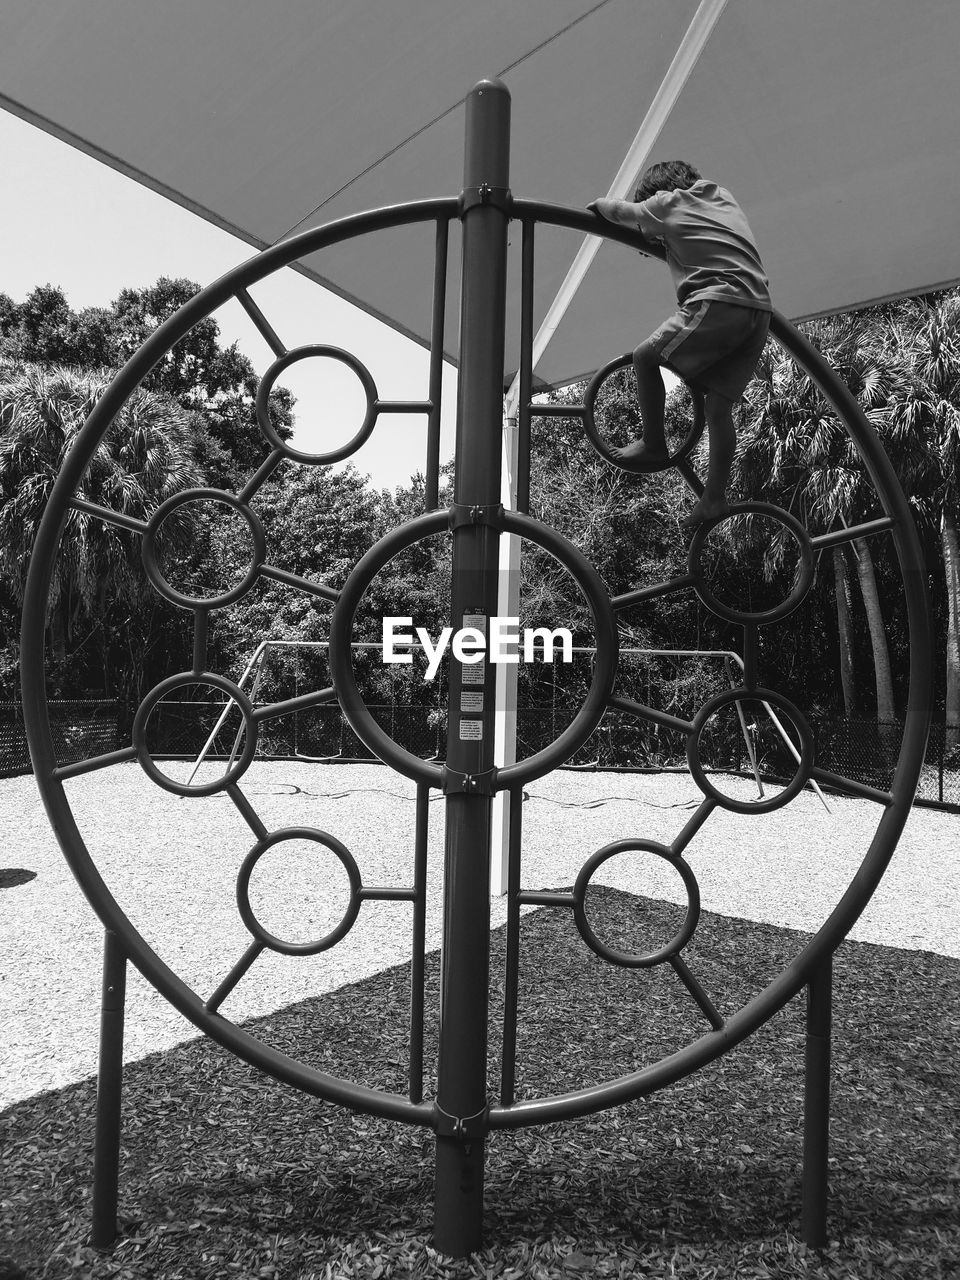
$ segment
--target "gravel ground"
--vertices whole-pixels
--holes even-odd
[[[103,878],[134,924],[173,970],[204,997],[213,990],[251,942],[235,906],[236,873],[254,835],[227,796],[182,800],[151,784],[137,764],[123,764],[67,783],[70,804]],[[37,873],[30,881],[0,889],[0,1017],[3,1023],[0,1108],[96,1072],[102,931],[60,853],[31,776],[0,782],[0,864]],[[870,801],[828,797],[829,812],[811,790],[763,817],[716,810],[686,848],[685,856],[697,876],[704,910],[810,932],[817,930],[861,863],[882,811]],[[533,889],[568,887],[591,852],[625,836],[671,843],[703,799],[688,775],[563,773],[532,783],[525,793],[523,887]],[[296,826],[320,827],[343,842],[356,859],[364,886],[412,884],[414,785],[381,766],[256,762],[241,785],[267,830]],[[883,883],[849,936],[858,940],[960,958],[960,818],[920,808],[913,812]],[[269,1012],[409,960],[411,909],[407,903],[364,902],[354,929],[335,948],[308,959],[265,952],[229,997],[222,1012],[235,1021]],[[263,858],[252,880],[251,901],[265,927],[295,941],[324,935],[341,916],[346,900],[346,875],[334,855],[300,842],[276,848]],[[128,1062],[196,1036],[196,1030],[134,971],[128,981],[125,1050]],[[687,902],[678,873],[655,856],[633,852],[607,861],[597,882],[669,902]],[[427,946],[439,947],[443,806],[438,796],[431,803]],[[494,897],[490,907],[494,927],[505,921],[505,901]],[[727,780],[746,797],[751,784]]]

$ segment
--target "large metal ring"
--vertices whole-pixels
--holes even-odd
[[[502,529],[532,541],[554,556],[573,576],[587,599],[594,621],[597,653],[591,683],[583,705],[566,729],[549,746],[523,760],[495,771],[494,790],[520,785],[540,777],[566,761],[590,737],[604,714],[613,686],[619,649],[616,626],[610,600],[595,569],[568,539],[530,517],[516,512],[503,512]],[[360,739],[380,758],[406,776],[438,788],[443,784],[443,766],[417,757],[399,745],[378,725],[363,701],[353,672],[351,647],[352,625],[361,597],[377,573],[398,553],[429,536],[449,530],[451,517],[447,511],[437,511],[415,518],[384,536],[358,562],[341,590],[332,618],[329,653],[332,680],[344,713]]]
[[[49,719],[44,668],[44,628],[62,529],[93,453],[129,395],[164,355],[200,321],[273,272],[332,245],[384,229],[425,222],[446,223],[457,216],[457,201],[450,197],[356,215],[278,243],[200,292],[159,328],[130,359],[92,410],[60,471],[36,535],[24,599],[21,663],[25,720],[36,779],[65,858],[105,927],[115,931],[125,954],[181,1013],[222,1045],[278,1079],[333,1102],[407,1123],[435,1125],[433,1105],[335,1078],[276,1050],[214,1011],[169,968],[134,927],[97,871],[66,794]],[[854,396],[805,339],[774,312],[770,330],[831,402],[861,457],[890,523],[890,536],[902,575],[910,641],[910,692],[902,743],[888,798],[860,870],[824,924],[785,970],[717,1028],[661,1059],[611,1081],[563,1094],[490,1109],[491,1128],[512,1128],[581,1116],[648,1094],[679,1079],[730,1050],[791,1000],[841,942],[881,879],[908,816],[923,757],[931,706],[930,631],[922,553],[910,509],[892,468]],[[597,219],[583,211],[516,199],[510,210],[515,220],[567,228],[581,234],[596,233]],[[609,224],[602,233],[633,251],[639,247],[636,233]]]

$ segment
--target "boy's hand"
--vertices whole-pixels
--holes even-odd
[[[600,208],[601,201],[597,199],[590,202],[586,205],[587,210],[602,218],[604,216]]]

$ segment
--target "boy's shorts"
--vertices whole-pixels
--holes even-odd
[[[765,345],[770,323],[770,313],[752,307],[715,301],[702,301],[684,305],[652,334],[648,342],[658,353],[661,362],[699,390],[715,392],[734,402],[740,399],[754,372]]]

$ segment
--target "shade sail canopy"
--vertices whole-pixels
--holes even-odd
[[[5,0],[0,48],[0,104],[259,246],[359,210],[458,192],[461,182],[465,95],[481,77],[501,76],[513,95],[512,191],[520,197],[577,206],[606,193],[701,6],[690,0],[334,0],[162,0],[152,4],[107,0]],[[960,278],[957,51],[960,47],[960,6],[953,0],[733,0],[714,5],[716,19],[654,143],[653,158],[683,157],[733,191],[748,213],[768,270],[777,309],[794,319],[954,283]],[[558,386],[614,358],[652,330],[674,303],[670,280],[662,264],[605,244],[537,367],[541,381]],[[433,237],[430,228],[405,228],[324,251],[301,263],[302,270],[421,341],[430,333]],[[537,238],[536,321],[545,315],[582,240],[575,232],[554,230]],[[513,299],[507,364],[512,371],[520,302]],[[450,320],[446,346],[456,353],[456,320]]]

